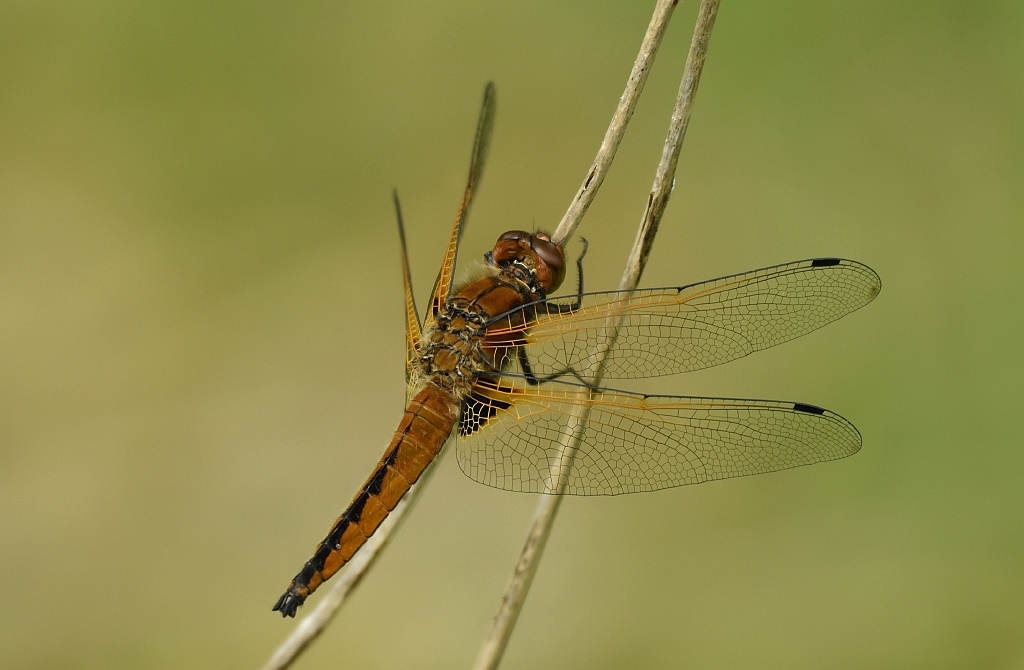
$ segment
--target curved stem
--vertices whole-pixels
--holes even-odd
[[[552,240],[559,245],[570,239],[596,195],[606,175],[639,99],[662,39],[678,0],[658,0],[657,4],[630,74],[624,91],[614,112],[608,128],[592,165],[584,181],[552,236]]]
[[[527,538],[490,633],[480,651],[473,670],[491,670],[498,666],[536,572],[567,484],[569,471],[584,432],[589,414],[589,406],[585,406],[569,420],[561,435],[559,456],[552,468],[547,488],[550,494],[542,495],[535,512]],[[655,235],[673,188],[680,150],[686,132],[695,95],[719,5],[719,0],[702,0],[676,103],[671,119],[661,159],[640,225],[619,286],[619,290],[632,290],[637,286],[651,249]],[[611,318],[605,326],[609,336],[598,339],[606,344],[590,355],[601,363],[597,367],[598,372],[591,381],[594,386],[599,384],[607,354],[613,344],[620,325],[618,319]],[[563,233],[561,224],[554,238],[564,241],[579,222],[577,218],[569,233]],[[564,219],[563,224],[568,220],[587,185],[586,183]],[[608,139],[607,135],[594,166],[599,164]],[[584,204],[578,216],[587,208]]]

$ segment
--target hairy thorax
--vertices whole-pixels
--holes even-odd
[[[457,298],[442,305],[433,322],[424,333],[421,343],[420,369],[425,381],[432,382],[460,399],[468,393],[478,373],[491,369],[482,347],[486,317],[472,304]]]
[[[485,325],[492,317],[513,309],[532,298],[529,289],[520,282],[501,273],[471,282],[440,307],[432,322],[426,329],[421,340],[419,358],[420,386],[430,382],[447,391],[460,400],[467,396],[479,374],[494,370],[494,348],[485,338],[486,332]]]

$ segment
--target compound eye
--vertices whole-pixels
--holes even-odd
[[[498,239],[498,241],[515,241],[527,239],[530,237],[530,233],[520,230],[512,230],[501,235]]]
[[[564,279],[566,270],[563,249],[550,241],[550,237],[544,233],[539,233],[533,236],[531,245],[538,258],[548,267],[551,275],[551,286],[545,290],[552,292],[558,288]]]

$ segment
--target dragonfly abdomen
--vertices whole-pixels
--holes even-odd
[[[438,454],[449,436],[458,417],[458,401],[448,392],[429,383],[411,400],[397,431],[384,456],[343,514],[339,517],[326,537],[273,608],[284,616],[294,616],[297,609],[312,592],[341,568],[370,537]]]
[[[534,298],[528,287],[514,277],[499,273],[470,283],[440,307],[431,324],[425,329],[419,346],[418,383],[424,384],[411,401],[389,448],[359,492],[274,607],[285,616],[294,616],[297,609],[312,592],[341,568],[371,536],[440,451],[456,423],[462,399],[469,395],[481,374],[492,370],[491,354],[498,349],[484,347],[485,324],[491,314],[501,314]]]

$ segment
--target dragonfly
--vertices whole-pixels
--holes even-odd
[[[587,495],[611,495],[647,491],[775,471],[846,457],[861,449],[861,435],[847,419],[815,405],[786,401],[640,394],[596,385],[594,379],[637,379],[688,372],[716,366],[805,335],[868,304],[880,292],[881,280],[871,268],[839,257],[802,260],[682,286],[587,293],[583,291],[583,250],[576,262],[579,281],[574,296],[552,298],[567,274],[564,248],[544,232],[508,231],[499,237],[478,275],[458,285],[453,281],[460,241],[483,169],[494,121],[495,89],[492,82],[486,86],[472,149],[469,173],[439,273],[422,323],[414,300],[407,245],[397,192],[394,197],[400,238],[405,302],[407,409],[384,456],[272,609],[292,618],[308,596],[352,558],[451,439],[460,469],[475,482],[510,491]],[[564,437],[567,427],[580,435],[571,459],[565,459]]]

